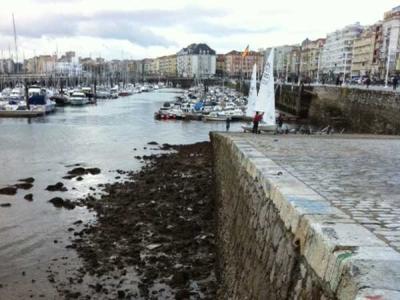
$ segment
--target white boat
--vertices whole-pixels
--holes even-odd
[[[264,71],[261,80],[259,92],[256,101],[254,108],[255,111],[264,112],[263,120],[260,124],[259,128],[264,131],[276,131],[275,102],[275,97],[274,82],[273,69],[274,49],[271,49],[269,56],[265,64]]]
[[[11,92],[8,97],[10,99],[8,100],[17,101],[23,101],[24,99],[24,94],[23,87],[15,87],[15,88],[11,90]]]
[[[73,92],[71,96],[70,97],[69,101],[71,105],[79,106],[88,104],[89,102],[88,98],[86,97],[85,93],[81,92]]]
[[[49,113],[54,111],[56,106],[55,102],[50,100],[49,97],[49,92],[44,88],[42,88],[38,86],[32,86],[28,89],[29,105],[32,110],[39,110],[45,113]]]
[[[257,88],[256,67],[257,69],[256,64],[254,64],[252,73],[250,86],[249,90],[248,101],[246,109],[246,117],[253,117],[255,113],[255,110],[254,110],[257,98]]]
[[[226,121],[227,117],[228,117],[225,113],[225,112],[220,111],[222,112],[212,112],[205,116],[204,117],[204,121]]]

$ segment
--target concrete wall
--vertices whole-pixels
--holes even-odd
[[[276,100],[277,107],[300,116],[309,118],[311,122],[317,125],[324,126],[329,124],[340,130],[344,127],[347,132],[364,133],[393,134],[400,134],[400,94],[391,92],[379,91],[331,86],[304,86],[303,90],[299,91],[300,87],[296,86],[285,85],[277,90]]]
[[[214,152],[214,164],[217,206],[217,245],[219,261],[217,266],[220,284],[218,299],[380,299],[400,299],[399,282],[399,275],[386,278],[382,268],[386,268],[391,275],[396,273],[395,269],[400,268],[400,255],[363,227],[357,224],[341,211],[332,206],[323,198],[252,147],[249,143],[229,135],[210,133]],[[378,298],[367,298],[378,295]]]

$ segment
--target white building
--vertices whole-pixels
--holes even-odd
[[[322,73],[326,74],[330,74],[336,76],[340,74],[342,75],[345,73],[347,78],[351,73],[352,58],[353,44],[354,40],[358,38],[363,31],[363,27],[358,23],[346,26],[342,29],[337,30],[327,35],[325,44],[323,50],[321,60],[321,69]]]
[[[82,66],[79,61],[78,57],[74,57],[68,60],[61,60],[56,63],[55,70],[57,74],[60,74],[68,76],[78,76],[82,74]]]
[[[177,70],[178,76],[183,77],[194,78],[206,78],[215,75],[216,71],[216,54],[215,50],[211,49],[207,44],[199,43],[201,44],[192,44],[185,48],[184,48],[177,53]]]
[[[387,64],[389,62],[389,74],[393,74],[395,71],[399,71],[400,55],[399,57],[400,49],[400,6],[398,6],[384,14],[384,19],[382,27],[383,35],[383,40],[381,52],[381,58],[386,70]],[[388,55],[390,56],[388,60]]]

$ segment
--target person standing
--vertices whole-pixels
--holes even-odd
[[[365,81],[366,87],[369,88],[369,87],[371,83],[371,82],[369,75]]]
[[[398,83],[398,79],[397,74],[393,79],[393,90],[395,91],[397,88]]]
[[[229,131],[230,128],[231,118],[229,115],[226,119],[226,131]]]
[[[260,121],[262,120],[264,112],[260,114],[257,110],[256,113],[253,119],[253,128],[252,132],[256,134],[260,133],[258,131],[258,126]]]

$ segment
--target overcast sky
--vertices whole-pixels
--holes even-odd
[[[57,49],[59,54],[68,50],[74,50],[81,56],[103,57],[110,59],[155,57],[174,53],[191,43],[204,42],[219,53],[224,53],[233,49],[241,50],[249,43],[251,50],[285,44],[299,43],[306,38],[314,39],[326,36],[326,33],[358,21],[363,25],[371,24],[383,18],[383,13],[399,4],[398,0],[383,0],[377,1],[363,0],[304,0],[300,1],[292,0],[192,0],[65,0],[1,0],[0,19],[0,47],[3,57],[8,57],[10,47],[14,51],[12,20],[12,12],[15,15],[19,53],[19,57],[30,57],[34,55],[55,53]]]

